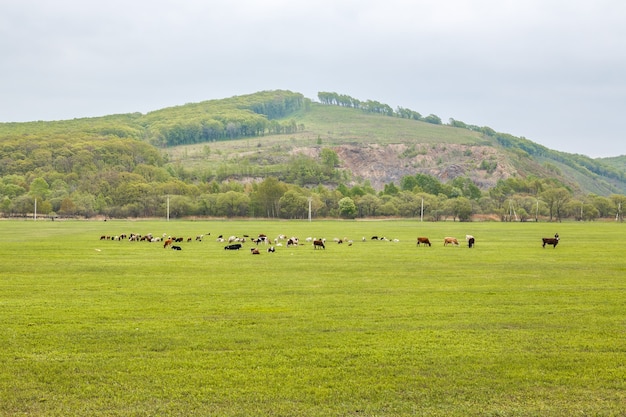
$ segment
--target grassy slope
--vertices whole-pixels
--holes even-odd
[[[280,169],[280,160],[284,160],[288,152],[297,146],[316,146],[320,140],[323,147],[349,143],[373,143],[384,144],[395,143],[424,144],[444,143],[470,145],[485,145],[497,147],[519,171],[521,175],[546,175],[541,165],[545,160],[536,161],[532,160],[523,161],[515,155],[515,149],[503,150],[493,140],[473,131],[378,115],[367,114],[358,110],[312,103],[310,111],[298,113],[288,117],[305,126],[304,131],[288,135],[269,136],[231,141],[177,147],[166,150],[172,161],[191,168],[207,169],[215,171],[220,164],[246,164],[240,153],[261,153],[267,155],[266,159],[278,161],[273,169]],[[132,138],[149,140],[152,132],[149,125],[169,119],[184,120],[187,114],[192,117],[203,111],[230,101],[216,101],[189,104],[161,110],[145,115],[137,113],[53,122],[9,123],[0,124],[0,135],[14,135],[33,134],[47,137],[57,135],[68,140],[74,140],[84,135],[118,135]],[[583,191],[603,195],[626,192],[626,183],[606,179],[594,175],[584,170],[575,170],[549,158],[547,161],[560,167],[565,176],[564,180],[580,184]],[[624,170],[623,161],[618,158],[608,158],[597,161]],[[229,160],[234,154],[238,156],[234,162]]]
[[[333,415],[458,416],[519,415],[529,416],[620,415],[626,412],[624,350],[625,261],[618,243],[625,230],[620,223],[581,224],[423,223],[412,221],[370,222],[138,222],[2,222],[0,240],[0,344],[0,415],[45,416],[112,415],[328,416]],[[325,251],[315,251],[308,245],[253,257],[247,250],[229,253],[214,238],[216,234],[253,235],[263,232],[273,237],[279,234],[355,238],[353,246],[330,243]],[[160,244],[100,241],[99,235],[126,232],[185,235],[213,232],[201,242],[182,243],[183,251],[164,250]],[[469,231],[477,237],[476,249],[442,247],[443,235],[462,236]],[[553,235],[557,230],[563,239],[558,247],[542,249],[539,237]],[[415,248],[415,235],[430,236],[434,246]],[[398,238],[400,242],[359,241],[374,234]]]
[[[394,143],[445,143],[468,144],[485,144],[480,134],[465,129],[461,129],[411,120],[370,114],[357,110],[333,106],[327,106],[313,103],[309,112],[303,112],[293,117],[297,122],[304,124],[309,136],[313,134],[317,139],[318,134],[324,143],[337,144],[354,141],[358,142],[383,144]]]

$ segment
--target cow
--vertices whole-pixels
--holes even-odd
[[[325,245],[323,240],[321,239],[317,239],[313,241],[313,245],[314,249],[319,249],[317,248],[325,249]]]
[[[466,240],[468,244],[468,247],[471,248],[473,247],[475,243],[475,239],[474,236],[470,235],[466,235]]]
[[[256,248],[251,248],[251,254],[256,255],[254,254],[259,255],[260,253],[259,249],[255,247]]]
[[[238,250],[242,248],[242,244],[240,243],[233,243],[235,244],[230,244],[225,246],[224,249],[227,250]]]
[[[167,247],[172,245],[174,241],[172,238],[171,238],[164,240],[164,246],[162,247],[166,248],[167,248]]]
[[[173,245],[172,244],[171,249],[180,251],[181,249],[182,251],[182,247],[175,245]]]
[[[556,233],[554,237],[555,238],[542,238],[543,243],[543,247],[544,249],[546,245],[553,245],[553,247],[554,249],[557,245],[560,239],[558,233]]]
[[[417,240],[417,246],[420,246],[420,244],[429,245],[427,246],[431,247],[431,243],[427,237],[418,237]]]
[[[298,239],[297,237],[293,237],[288,239],[287,244],[288,248],[290,246],[297,246],[298,244]]]
[[[275,252],[275,248],[274,246],[270,246],[267,250],[268,253],[273,253]]]
[[[457,239],[453,237],[445,237],[444,240],[444,246],[446,246],[449,244],[457,246],[459,246],[458,239]]]

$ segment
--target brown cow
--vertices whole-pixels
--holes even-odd
[[[315,249],[320,248],[325,249],[325,245],[323,240],[321,239],[317,239],[313,241],[314,250]]]
[[[557,245],[559,241],[559,237],[558,233],[556,234],[555,234],[554,238],[542,238],[543,244],[543,248],[545,248],[546,244],[549,245],[553,245],[553,247],[554,249]]]
[[[164,246],[162,247],[166,248],[167,248],[167,247],[172,245],[174,241],[174,239],[170,238],[169,238],[164,241]]]
[[[449,244],[456,245],[454,246],[459,246],[459,244],[458,239],[457,239],[453,237],[445,237],[444,240],[444,246],[446,246]]]
[[[431,243],[427,237],[418,237],[417,240],[417,246],[420,246],[420,244],[428,245],[430,248],[431,244]]]

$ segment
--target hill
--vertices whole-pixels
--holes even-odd
[[[388,183],[398,183],[405,176],[421,173],[435,176],[444,182],[460,176],[470,177],[479,188],[486,190],[496,185],[499,180],[514,177],[555,177],[578,192],[605,195],[626,192],[626,176],[619,166],[584,156],[554,151],[525,139],[495,132],[489,128],[472,126],[458,127],[378,114],[341,106],[310,103],[305,110],[299,110],[280,121],[284,123],[302,127],[287,134],[271,135],[243,140],[215,142],[184,146],[165,149],[170,161],[188,167],[211,169],[219,166],[228,171],[228,161],[232,162],[231,176],[242,179],[249,176],[237,166],[249,169],[260,164],[265,168],[264,172],[252,170],[255,176],[277,172],[295,153],[318,159],[323,148],[330,147],[339,155],[340,168],[349,174],[349,185],[368,180],[375,189],[380,190]],[[212,155],[207,154],[209,147]]]
[[[164,215],[166,196],[176,196],[171,206],[177,215],[256,215],[302,217],[311,198],[319,216],[337,216],[339,200],[349,196],[357,205],[349,213],[363,215],[416,215],[416,195],[421,191],[434,198],[429,204],[435,220],[447,212],[456,217],[453,201],[461,196],[475,202],[463,201],[466,214],[479,211],[504,214],[515,198],[528,212],[538,212],[537,199],[548,190],[567,193],[562,199],[546,194],[544,212],[558,214],[567,200],[574,196],[568,215],[576,215],[585,199],[596,211],[585,210],[588,216],[614,217],[622,202],[612,197],[626,192],[626,177],[623,158],[595,160],[584,156],[552,150],[523,138],[454,120],[445,124],[435,115],[424,116],[410,109],[398,109],[370,100],[364,102],[334,93],[319,93],[320,102],[313,102],[298,93],[279,90],[165,108],[148,114],[133,113],[52,122],[0,123],[0,212],[10,215],[32,213],[35,204],[40,212],[121,217]],[[445,207],[442,198],[451,200]],[[270,188],[259,189],[259,183]]]

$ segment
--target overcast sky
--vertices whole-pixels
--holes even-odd
[[[371,100],[439,116],[446,123],[450,118],[527,138],[553,149],[596,157],[625,155],[626,147],[626,1],[620,0],[158,0],[1,0],[0,5],[0,122],[67,119],[154,110],[175,105],[285,88],[317,101],[318,91],[337,92],[362,100]]]

